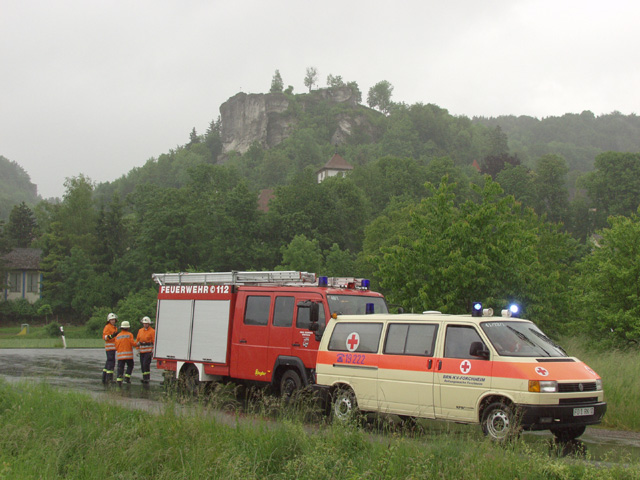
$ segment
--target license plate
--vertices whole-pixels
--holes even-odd
[[[573,411],[573,416],[589,416],[594,414],[594,407],[582,407],[580,408],[574,408]]]

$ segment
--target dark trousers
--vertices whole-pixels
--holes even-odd
[[[150,371],[152,358],[153,354],[151,351],[147,353],[140,353],[140,358],[143,380],[146,384],[150,379]]]
[[[121,383],[123,380],[123,378],[126,383],[130,383],[131,379],[131,374],[133,370],[134,366],[134,359],[127,359],[125,360],[118,360],[117,365],[117,376],[116,381]],[[125,370],[125,364],[126,366],[126,373]]]
[[[109,373],[113,374],[116,362],[116,351],[114,350],[107,350],[106,353],[106,362],[103,371],[108,374]]]

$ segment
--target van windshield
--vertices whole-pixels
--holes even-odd
[[[567,355],[565,351],[548,337],[532,323],[526,322],[504,321],[481,322],[481,327],[489,339],[499,355],[504,356],[533,357],[566,357]]]
[[[378,297],[359,295],[327,295],[327,299],[331,314],[336,313],[340,315],[350,315],[367,314],[367,309],[366,304],[373,304],[373,311],[370,313],[388,313],[386,302],[383,297]]]

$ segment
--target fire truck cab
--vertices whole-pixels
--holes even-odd
[[[312,273],[292,271],[237,272],[152,274],[152,278],[159,284],[154,355],[159,369],[165,370],[165,375],[195,386],[199,383],[231,380],[247,384],[271,386],[282,395],[289,395],[295,390],[314,383],[317,352],[322,333],[329,319],[335,314],[389,313],[383,295],[369,290],[369,282],[363,279],[317,277]],[[309,331],[311,322],[318,331]]]

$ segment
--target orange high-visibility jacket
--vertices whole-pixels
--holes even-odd
[[[135,346],[135,341],[133,335],[129,330],[123,330],[116,336],[115,340],[116,356],[117,360],[122,360],[133,359],[133,350]]]
[[[108,322],[105,326],[103,330],[103,338],[105,342],[105,350],[108,351],[112,350],[116,350],[115,343],[115,337],[109,340],[107,337],[117,332],[117,327]]]
[[[155,330],[150,327],[147,329],[142,328],[138,331],[136,340],[138,347],[140,353],[149,353],[153,351],[153,347],[155,336]]]

